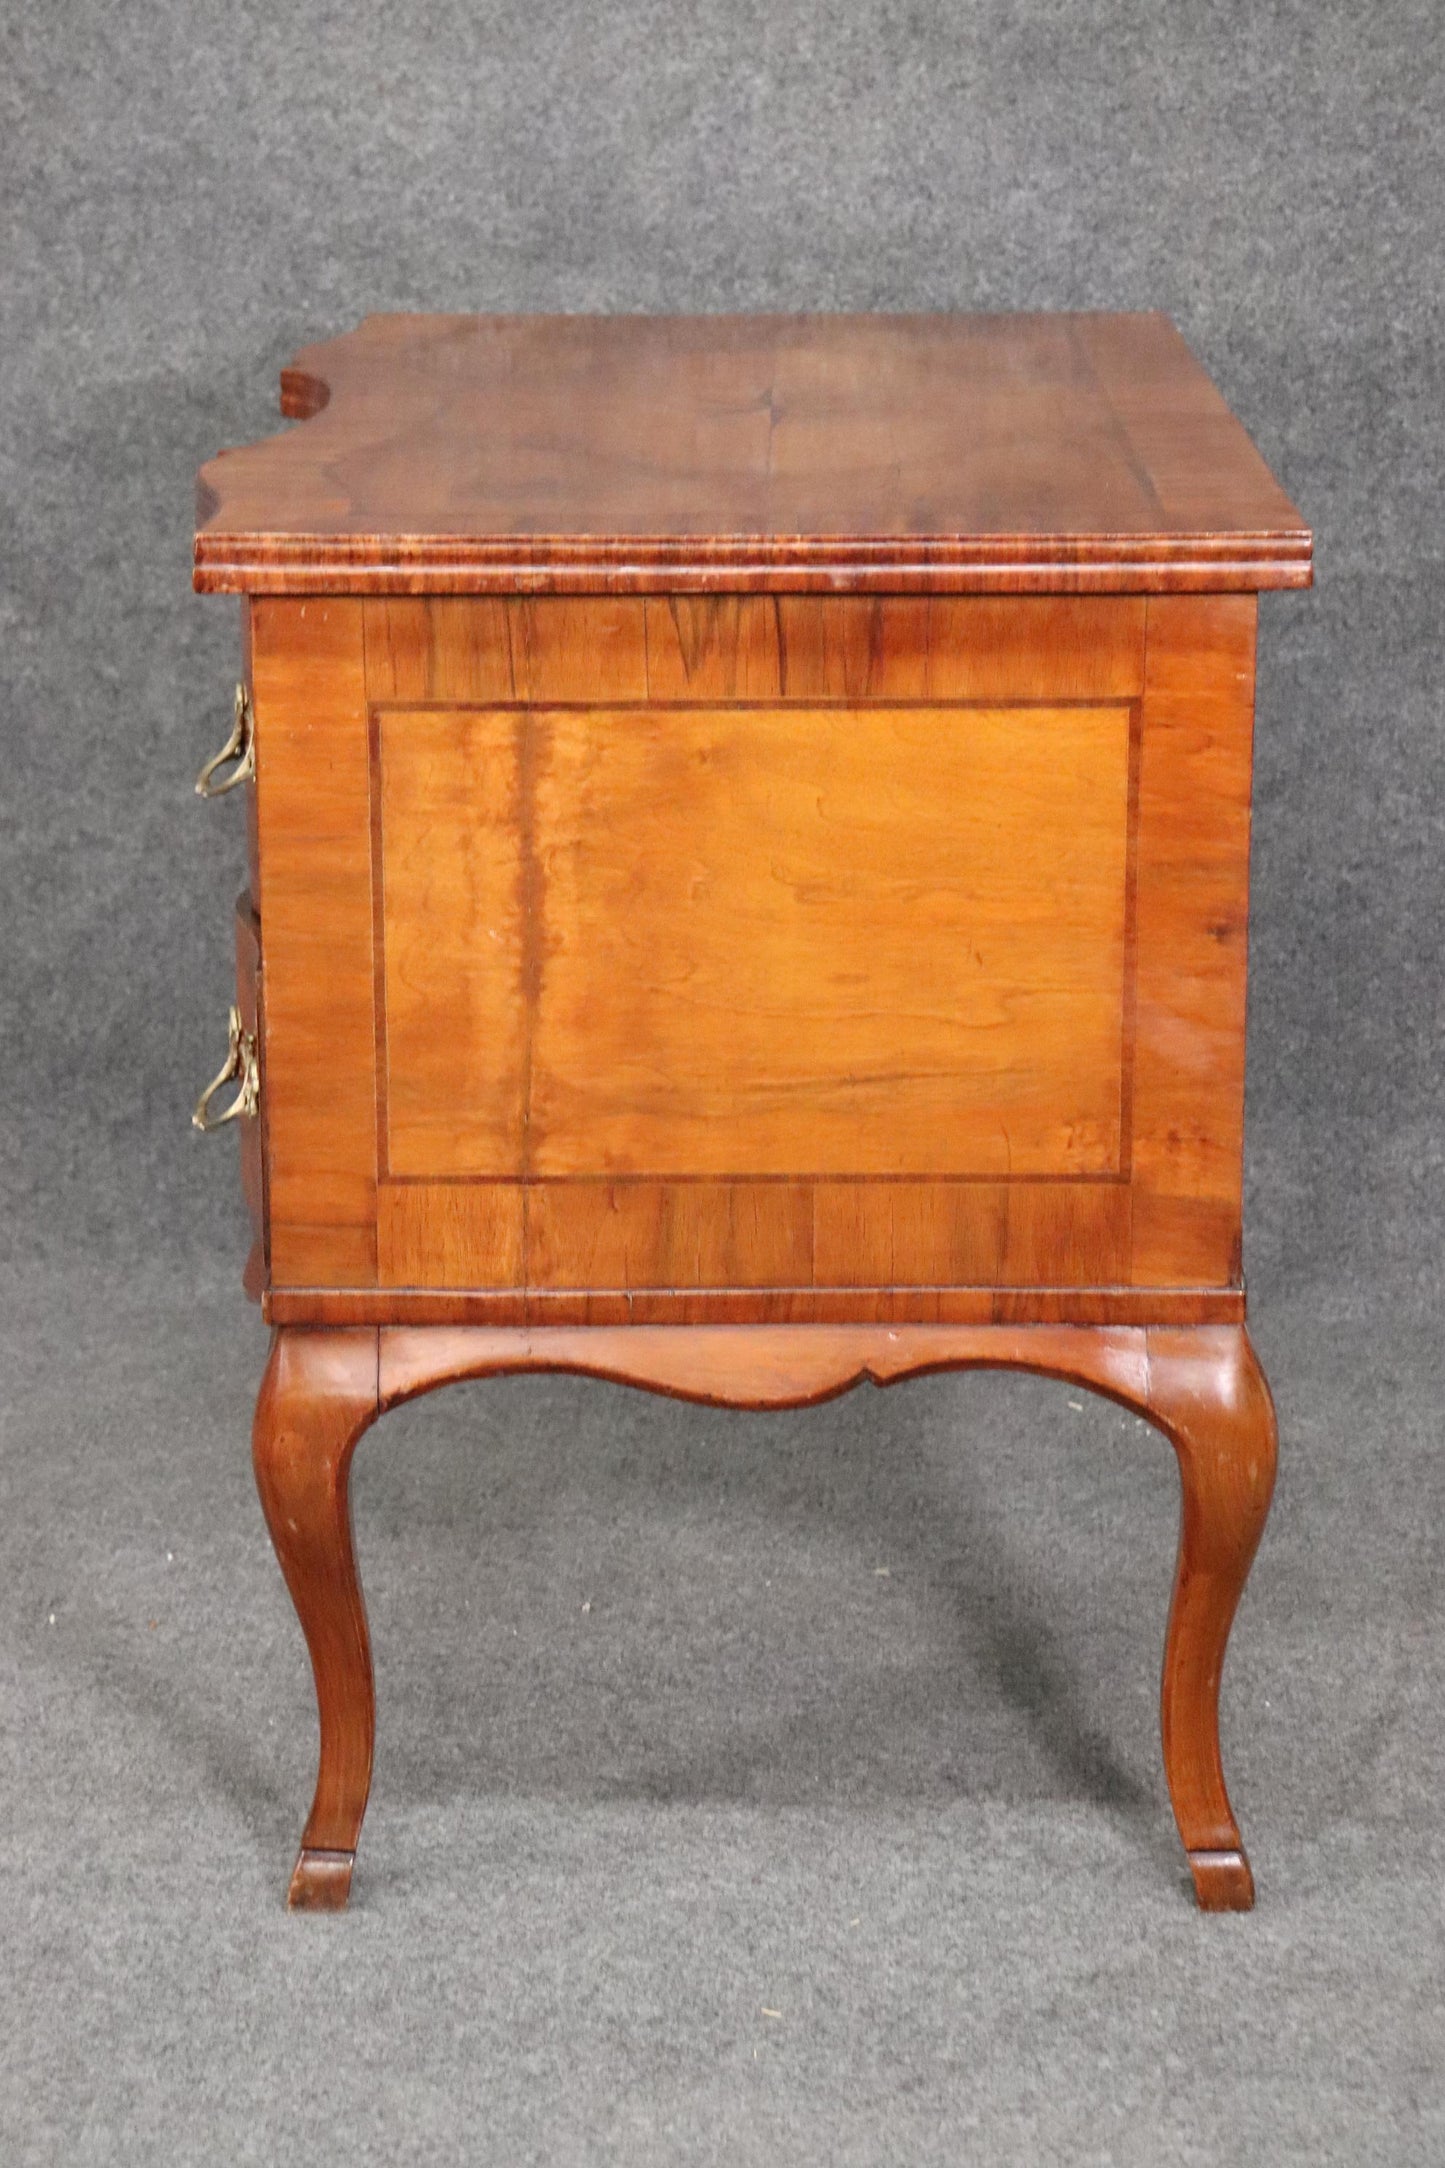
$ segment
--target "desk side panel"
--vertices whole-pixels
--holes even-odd
[[[461,1302],[624,1317],[868,1316],[1044,1314],[1238,1314],[1246,924],[1255,607],[1251,597],[970,600],[726,596],[626,599],[257,600],[251,618],[267,983],[266,1052],[273,1315],[360,1316],[380,1302],[417,1319]],[[390,708],[569,703],[606,707],[647,700],[680,703],[1132,702],[1135,716],[1126,1102],[1120,1172],[1104,1179],[822,1181],[812,1168],[730,1179],[537,1182],[523,1164],[486,1182],[389,1179],[378,1149],[387,1132],[386,1079],[376,1055],[385,917],[372,885],[385,802],[377,759]]]
[[[1109,911],[1125,908],[1125,754],[1143,685],[1143,598],[1021,600],[676,596],[640,599],[387,600],[367,604],[367,667],[376,747],[385,992],[379,1280],[414,1302],[422,1289],[495,1291],[524,1282],[537,1302],[686,1300],[690,1316],[770,1296],[813,1313],[895,1314],[893,1289],[931,1315],[941,1289],[1126,1287],[1130,1270],[1130,1208],[1117,1081],[1122,1023],[1118,932],[1094,943],[1108,970],[1097,998],[1113,1018],[1105,1153],[1090,1160],[1077,1136],[1017,1181],[996,1136],[953,1119],[923,1144],[922,1167],[973,1169],[970,1179],[870,1180],[879,1142],[855,1137],[841,1160],[863,1179],[821,1179],[816,1137],[796,1135],[762,1164],[747,1148],[709,1168],[674,1150],[649,1151],[621,1180],[605,1154],[583,1165],[584,1131],[559,1170],[550,1126],[517,1107],[516,1011],[543,984],[556,994],[564,959],[544,910],[524,941],[510,903],[529,890],[533,914],[564,899],[544,860],[571,835],[591,859],[601,851],[631,902],[607,924],[629,926],[674,806],[685,828],[689,794],[663,785],[690,745],[740,732],[770,763],[820,729],[817,702],[857,706],[829,779],[835,793],[879,735],[904,733],[909,703],[918,703],[919,746],[899,747],[913,788],[933,758],[959,759],[929,733],[961,730],[1013,772],[1008,733],[1036,792],[1053,772],[1026,753],[1047,707],[1060,748],[1101,729],[1109,749],[1107,777],[1089,771],[1086,812],[1119,840]],[[465,1084],[414,1122],[392,1075],[392,1002],[402,1020],[395,1051],[434,1032],[440,991],[427,983],[453,938],[387,870],[398,850],[428,887],[486,932],[457,983],[456,1022],[428,1054]],[[574,739],[603,748],[594,767],[619,802],[593,806],[540,756]],[[430,775],[441,750],[459,771],[419,824],[405,762]],[[615,1046],[591,1027],[573,1034],[583,1077],[629,1056],[635,1032]],[[760,829],[733,812],[738,833],[717,857],[721,880],[756,856]],[[1007,864],[979,896],[999,939],[1010,938]],[[498,819],[457,821],[456,806],[491,801],[462,782],[473,767],[493,778]],[[699,1072],[714,1080],[740,1058],[730,1040],[697,1049]],[[695,1086],[685,1074],[663,1094],[651,1125],[672,1120]],[[554,1013],[522,1057],[545,1080]],[[922,844],[939,808],[931,801],[903,810]],[[761,809],[807,834],[807,805]],[[1058,1000],[1093,998],[1061,963]],[[439,1151],[450,1105],[465,1152]],[[500,816],[513,799],[522,833],[520,858]],[[853,800],[887,802],[891,769]],[[640,731],[652,753],[625,790]],[[973,791],[959,799],[964,836],[978,815]],[[937,962],[945,978],[960,966],[951,940]],[[661,825],[652,821],[647,778],[656,772]],[[517,703],[517,752],[501,709]],[[597,868],[578,891],[596,908]],[[607,948],[588,938],[579,970]]]

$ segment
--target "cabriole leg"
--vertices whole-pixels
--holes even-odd
[[[347,1903],[355,1851],[369,1792],[374,1738],[374,1690],[367,1623],[352,1539],[348,1475],[355,1445],[378,1411],[376,1330],[315,1330],[282,1327],[276,1334],[256,1407],[252,1446],[258,1489],[273,1543],[306,1639],[314,1674],[320,1730],[319,1768],[315,1796],[288,1894],[292,1907],[340,1909]]]
[[[281,1329],[277,1335],[255,1415],[255,1463],[265,1516],[312,1655],[321,1733],[318,1787],[289,1894],[292,1906],[344,1907],[370,1782],[375,1708],[368,1636],[352,1541],[347,1478],[355,1443],[379,1411],[456,1379],[519,1371],[573,1371],[726,1406],[775,1407],[807,1405],[868,1378],[881,1385],[930,1369],[1001,1367],[1031,1370],[1095,1388],[1149,1416],[1175,1446],[1181,1477],[1181,1540],[1165,1650],[1161,1711],[1165,1772],[1201,1908],[1248,1909],[1254,1884],[1224,1783],[1217,1726],[1220,1683],[1229,1631],[1266,1517],[1274,1481],[1276,1426],[1268,1388],[1244,1328],[906,1327],[738,1327]]]
[[[1226,1790],[1219,1743],[1219,1693],[1228,1635],[1268,1512],[1275,1476],[1277,1427],[1269,1389],[1243,1326],[1148,1331],[1147,1414],[1168,1434],[1176,1449],[1181,1479],[1181,1524],[1176,1574],[1166,1639],[1161,1700],[1163,1757],[1174,1811],[1193,1874],[1198,1904],[1205,1910],[1245,1910],[1254,1904],[1253,1878]]]

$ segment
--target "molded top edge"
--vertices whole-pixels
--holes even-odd
[[[372,316],[346,336],[301,350],[282,374],[282,411],[301,425],[212,460],[200,471],[194,585],[207,592],[661,591],[775,587],[826,591],[1079,592],[1295,587],[1311,583],[1312,536],[1169,320],[1157,315],[1062,314],[1021,316]]]

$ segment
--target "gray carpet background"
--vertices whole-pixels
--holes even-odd
[[[0,8],[0,1271],[0,2161],[1432,2162],[1445,2155],[1440,1385],[1442,642],[1445,20],[1434,0],[1152,6],[1140,0],[350,6],[10,4]],[[292,350],[379,308],[694,309],[1157,306],[1172,313],[1317,531],[1317,588],[1261,605],[1247,1252],[1253,1326],[1283,1413],[1282,1484],[1226,1674],[1226,1752],[1262,1895],[1252,1918],[1201,1921],[1188,1906],[1158,1763],[1154,1693],[1176,1507],[1171,1456],[1143,1425],[1036,1381],[937,1379],[764,1420],[560,1380],[459,1389],[390,1418],[359,1456],[355,1494],[382,1699],[377,1781],[350,1916],[292,1921],[279,1901],[312,1778],[309,1676],[251,1489],[246,1434],[265,1338],[237,1283],[244,1246],[231,1147],[189,1135],[188,1104],[220,1055],[243,846],[235,809],[198,805],[191,777],[226,729],[236,610],[188,592],[193,473],[203,457],[276,427],[275,375]]]

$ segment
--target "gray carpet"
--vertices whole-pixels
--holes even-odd
[[[1257,1337],[1285,1414],[1281,1485],[1227,1671],[1225,1737],[1232,1783],[1261,1888],[1253,1916],[1204,1918],[1194,1910],[1159,1770],[1155,1691],[1176,1508],[1172,1455],[1151,1429],[1109,1405],[1031,1379],[932,1379],[771,1418],[706,1411],[575,1380],[514,1380],[453,1389],[385,1419],[359,1453],[354,1488],[382,1708],[376,1784],[348,1916],[289,1917],[282,1897],[312,1779],[314,1727],[304,1655],[251,1489],[245,1437],[265,1337],[230,1285],[79,1272],[15,1286],[7,1303],[1,1572],[7,1746],[0,1811],[5,1960],[0,2006],[5,2161],[1435,2163],[1445,2154],[1445,1940],[1442,1936],[1445,1649],[1437,1334],[1426,1326],[1319,1317],[1317,1302],[1261,1306]]]
[[[607,0],[7,0],[0,17],[0,1548],[0,2164],[550,2162],[1415,2164],[1445,2160],[1440,1378],[1445,611],[1445,12],[1436,0]],[[371,309],[873,308],[1162,308],[1175,317],[1318,532],[1318,587],[1262,605],[1252,937],[1248,1262],[1256,1331],[1284,1417],[1281,1488],[1225,1678],[1227,1761],[1262,1893],[1252,1917],[1203,1920],[1191,1909],[1159,1772],[1155,1688],[1175,1515],[1169,1451],[1119,1411],[1031,1381],[936,1379],[756,1421],[554,1380],[455,1390],[389,1419],[361,1449],[355,1485],[382,1700],[377,1784],[348,1917],[289,1919],[281,1900],[311,1782],[313,1720],[304,1656],[252,1493],[246,1437],[265,1336],[241,1300],[233,1155],[184,1127],[224,1031],[240,821],[192,798],[193,771],[224,735],[237,656],[235,609],[188,593],[193,470],[203,457],[274,428],[277,368]]]

